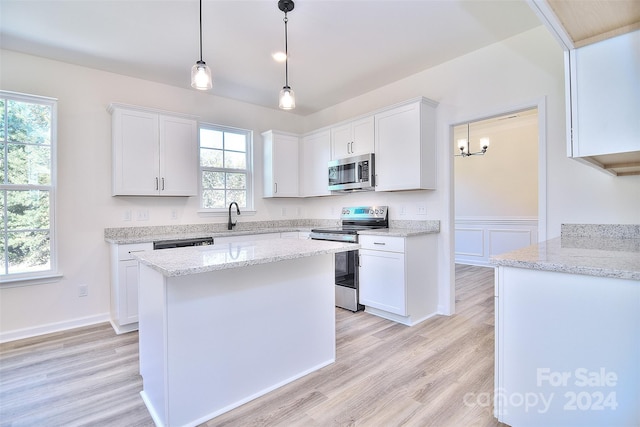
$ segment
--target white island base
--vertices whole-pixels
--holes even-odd
[[[146,265],[140,263],[140,369],[143,380],[142,398],[158,426],[193,426],[215,417],[335,361],[334,264],[334,254],[330,253],[276,262],[173,277],[166,276]]]

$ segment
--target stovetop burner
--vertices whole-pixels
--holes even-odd
[[[336,227],[320,228],[312,229],[310,235],[312,239],[320,240],[357,241],[357,232],[360,230],[366,230],[382,228],[388,228],[388,206],[372,206],[370,207],[361,207],[343,208],[341,212],[342,225]]]

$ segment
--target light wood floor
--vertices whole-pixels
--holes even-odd
[[[493,388],[494,338],[493,269],[458,265],[456,269],[457,312],[453,317],[437,316],[411,328],[361,312],[356,314],[337,308],[337,362],[205,423],[204,426],[436,426],[500,426],[492,414],[491,399]],[[138,373],[138,355],[137,332],[116,336],[108,324],[93,326],[0,345],[0,426],[153,426],[152,421],[139,394],[143,384]]]

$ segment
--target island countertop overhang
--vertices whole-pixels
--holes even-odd
[[[316,240],[271,239],[254,241],[225,243],[206,246],[199,246],[139,252],[132,255],[141,263],[150,267],[167,277],[174,277],[251,266],[325,254],[331,254],[360,249],[360,244]]]

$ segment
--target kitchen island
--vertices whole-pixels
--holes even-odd
[[[357,244],[308,240],[273,239],[258,241],[142,252],[135,256],[140,261],[139,309],[140,371],[143,378],[142,398],[158,426],[190,426],[199,424],[335,361],[334,253],[360,248]]]
[[[498,420],[511,426],[639,426],[640,420],[640,226],[632,225],[563,225],[561,237],[491,258],[492,263],[497,265],[495,293],[496,327],[496,353],[494,409]]]

